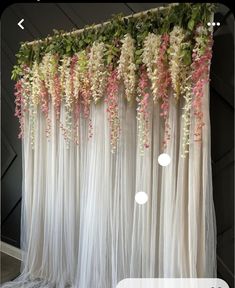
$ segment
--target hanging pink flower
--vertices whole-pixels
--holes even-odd
[[[78,98],[76,100],[75,98],[74,107],[74,140],[75,144],[79,145],[79,132],[80,116],[80,102]]]
[[[137,102],[137,119],[138,139],[141,156],[142,154],[143,156],[144,148],[149,148],[150,145],[149,140],[149,99],[150,95],[148,91],[149,84],[147,71],[145,66],[143,64],[140,68],[140,75],[138,85],[138,91],[136,100]]]
[[[51,132],[51,121],[49,117],[49,96],[48,91],[46,87],[45,83],[42,79],[41,84],[40,91],[41,105],[41,109],[45,116],[46,120],[46,136],[49,137]]]
[[[77,83],[76,75],[76,71],[78,62],[78,58],[77,55],[75,55],[71,58],[70,67],[70,78],[71,92],[71,96],[73,100],[73,118],[74,122],[73,129],[73,139],[74,141],[78,146],[79,142],[79,121],[80,113],[79,94],[79,87],[76,87]]]
[[[77,58],[74,74],[74,94],[75,102],[78,104],[75,104],[77,108],[75,110],[76,115],[77,113],[77,119],[79,119],[80,115],[81,111],[84,117],[84,118],[88,120],[88,136],[89,140],[92,137],[93,133],[93,129],[92,122],[90,118],[90,107],[92,99],[92,94],[91,87],[89,70],[88,63],[88,53],[86,50],[82,50],[82,51],[76,54]]]
[[[92,126],[92,122],[90,118],[90,106],[92,98],[92,95],[90,87],[89,75],[87,72],[84,76],[83,80],[83,84],[81,90],[81,103],[83,106],[83,112],[84,118],[89,120],[88,127],[88,138],[91,138],[93,134],[92,132],[93,128]]]
[[[202,132],[202,128],[204,125],[202,107],[202,100],[204,92],[204,87],[209,81],[209,69],[212,56],[212,45],[213,43],[212,36],[206,27],[201,26],[203,25],[199,25],[196,30],[195,37],[195,46],[193,50],[192,58],[193,60],[192,64],[192,68],[193,72],[192,71],[193,91],[194,96],[193,103],[193,108],[196,121],[195,126],[195,130],[194,134],[195,138],[195,141],[201,141]]]
[[[116,151],[117,147],[117,143],[119,139],[120,129],[120,124],[118,104],[118,73],[117,69],[112,70],[111,66],[109,69],[110,70],[108,78],[107,93],[107,99],[106,97],[105,101],[107,104],[108,122],[109,120],[110,132],[111,152],[113,153]]]
[[[15,94],[14,92],[15,98],[15,116],[18,117],[20,125],[20,131],[18,135],[18,137],[19,139],[23,137],[24,129],[24,119],[23,102],[23,94],[22,79],[21,79],[17,81],[15,85]]]
[[[170,38],[168,34],[163,34],[161,38],[161,43],[159,53],[159,55],[157,59],[158,75],[157,76],[158,98],[162,103],[160,107],[161,111],[160,115],[163,117],[164,121],[164,134],[163,147],[166,148],[168,140],[170,139],[170,135],[169,114],[169,89],[171,82],[171,78],[167,60],[167,50],[169,46],[169,42]]]
[[[71,59],[70,65],[70,69],[71,85],[71,91],[72,97],[74,97],[74,93],[75,87],[74,88],[75,69],[77,61],[77,57],[75,54]]]
[[[59,120],[60,118],[61,99],[62,91],[61,87],[61,83],[59,75],[59,73],[55,73],[54,78],[54,87],[55,95],[54,104],[56,116],[56,119]]]

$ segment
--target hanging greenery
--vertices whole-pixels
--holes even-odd
[[[73,31],[68,35],[61,31],[54,31],[54,35],[33,43],[21,43],[20,51],[16,54],[17,62],[12,71],[12,79],[17,81],[16,86],[16,116],[19,117],[21,131],[19,136],[23,136],[24,124],[24,114],[29,112],[29,116],[31,123],[31,141],[33,146],[35,134],[35,116],[39,105],[45,115],[47,123],[47,134],[49,138],[51,122],[49,115],[53,108],[68,145],[73,140],[78,144],[78,123],[81,110],[89,125],[89,137],[92,137],[92,125],[90,117],[90,106],[92,102],[97,103],[105,99],[110,127],[110,132],[112,151],[116,151],[120,127],[118,111],[118,84],[124,85],[124,98],[129,102],[137,101],[137,113],[139,142],[141,151],[149,146],[148,132],[149,126],[148,119],[149,115],[148,106],[151,95],[155,103],[159,102],[164,123],[164,131],[163,148],[166,148],[170,137],[169,115],[170,111],[170,96],[172,90],[175,100],[185,99],[185,104],[183,117],[185,128],[184,150],[188,151],[191,107],[193,108],[196,119],[195,137],[200,140],[203,123],[201,108],[202,104],[203,87],[209,80],[209,68],[212,42],[211,33],[208,29],[207,24],[215,8],[215,4],[183,3],[160,10],[147,12],[135,17],[134,16],[126,18],[121,15],[114,16],[108,24],[102,24],[98,27],[91,26],[87,27],[80,33]],[[60,117],[62,104],[65,108],[65,123],[62,123]]]

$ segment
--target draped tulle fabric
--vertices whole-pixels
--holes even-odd
[[[7,283],[2,287],[48,287],[107,288],[115,287],[120,280],[130,277],[216,277],[215,222],[212,189],[209,107],[209,90],[206,86],[203,101],[204,122],[202,143],[190,141],[189,153],[186,158],[181,158],[183,125],[182,114],[183,101],[178,103],[171,97],[172,102],[169,121],[171,138],[165,151],[172,158],[169,166],[163,167],[158,164],[158,155],[162,153],[163,123],[159,110],[159,104],[150,103],[150,147],[146,149],[143,156],[139,153],[137,140],[136,105],[128,103],[120,96],[124,93],[120,87],[119,112],[121,131],[116,153],[111,153],[109,127],[106,110],[106,103],[102,102],[91,107],[90,115],[93,127],[93,137],[88,139],[88,121],[81,116],[79,128],[79,146],[71,142],[68,148],[58,124],[54,112],[50,111],[51,125],[51,135],[48,139],[45,132],[46,126],[45,117],[38,110],[36,120],[35,149],[30,145],[30,124],[26,116],[25,133],[23,144],[23,187],[22,210],[22,246],[23,254],[22,275],[13,282]],[[137,204],[134,199],[137,191],[145,191],[148,195],[148,202],[144,205]],[[194,118],[192,114],[191,133],[191,141],[194,137]],[[64,108],[61,108],[61,121],[65,121]]]

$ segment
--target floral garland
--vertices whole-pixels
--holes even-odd
[[[122,42],[121,54],[118,63],[118,77],[119,81],[122,78],[124,82],[125,91],[125,95],[128,102],[130,102],[133,98],[135,94],[136,82],[136,67],[134,59],[134,52],[135,50],[134,41],[130,34],[126,34],[121,42]]]
[[[94,102],[97,103],[98,100],[103,97],[105,89],[106,80],[106,76],[107,74],[105,69],[104,60],[105,46],[103,42],[100,43],[94,42],[91,48],[91,49],[89,57],[89,74],[91,81],[91,91]]]
[[[148,77],[146,69],[147,68],[142,65],[140,69],[140,74],[138,86],[137,97],[136,99],[137,103],[137,123],[138,139],[140,154],[143,155],[144,153],[144,148],[148,148],[150,146],[149,141],[149,99],[150,95],[148,92],[149,83],[148,82]]]
[[[161,43],[159,51],[159,55],[157,59],[158,74],[157,75],[157,94],[158,100],[161,100],[161,111],[160,115],[163,117],[164,121],[164,130],[163,149],[167,148],[167,144],[170,139],[170,134],[169,113],[169,106],[170,108],[169,99],[169,90],[171,82],[171,81],[167,56],[167,51],[169,47],[169,41],[170,39],[168,34],[163,34],[161,37]]]
[[[203,91],[205,86],[209,81],[209,72],[210,64],[212,56],[212,42],[213,44],[212,37],[210,31],[201,25],[199,25],[196,30],[195,36],[195,40],[196,44],[193,50],[192,59],[193,57],[192,68],[193,72],[192,73],[192,79],[194,84],[193,89],[194,98],[193,101],[193,106],[196,123],[195,126],[195,141],[201,141],[202,133],[202,128],[204,125],[203,119],[202,104]]]
[[[44,80],[41,80],[40,94],[41,102],[41,110],[45,116],[46,120],[46,134],[47,138],[49,138],[51,133],[51,120],[49,116],[49,95],[47,90],[45,84]]]
[[[76,57],[74,59],[73,78],[73,86],[74,106],[74,125],[73,129],[74,133],[74,141],[78,146],[79,142],[79,129],[80,117],[80,113],[81,109],[79,100],[80,100],[81,80],[81,72],[80,53],[76,53],[74,57]]]
[[[169,68],[171,76],[172,88],[173,88],[174,98],[178,101],[182,95],[184,99],[183,113],[182,117],[183,121],[182,156],[184,159],[189,151],[190,137],[191,116],[192,100],[192,81],[189,57],[191,53],[190,49],[191,45],[190,41],[188,39],[188,34],[185,30],[178,26],[175,26],[170,34],[169,63]]]
[[[20,131],[18,135],[18,137],[19,139],[23,137],[24,131],[24,124],[23,107],[23,86],[22,88],[23,83],[23,79],[21,79],[17,81],[15,85],[15,94],[14,92],[15,98],[15,115],[19,120],[20,125],[19,129]]]
[[[147,73],[148,77],[150,80],[151,84],[151,88],[153,96],[153,101],[155,102],[157,98],[158,94],[157,78],[158,70],[157,64],[156,61],[157,60],[161,42],[161,37],[160,35],[156,35],[152,33],[149,33],[147,37],[146,37],[144,41],[143,62],[147,68]]]
[[[33,147],[35,142],[36,116],[40,108],[46,119],[46,136],[50,138],[52,121],[51,117],[55,117],[57,123],[62,131],[68,148],[71,141],[79,145],[79,132],[80,120],[83,116],[88,126],[88,138],[92,138],[93,130],[90,114],[92,103],[96,104],[104,98],[110,130],[110,146],[113,153],[117,150],[118,141],[120,136],[119,100],[118,94],[120,81],[123,81],[125,99],[129,102],[137,101],[137,126],[139,149],[141,155],[150,145],[150,101],[160,104],[161,115],[164,125],[163,148],[165,150],[170,139],[170,125],[169,121],[170,105],[177,105],[170,98],[171,90],[175,99],[180,101],[183,106],[183,120],[182,157],[186,156],[189,150],[191,121],[195,119],[194,141],[201,141],[203,124],[202,99],[205,85],[209,80],[209,70],[212,53],[212,36],[206,25],[212,10],[212,6],[208,4],[190,4],[185,3],[169,10],[168,18],[161,14],[149,13],[142,17],[126,19],[117,16],[110,25],[105,26],[99,31],[85,29],[80,38],[72,34],[65,36],[58,34],[46,41],[46,45],[37,44],[32,47],[23,43],[17,56],[18,64],[13,68],[12,79],[18,79],[15,85],[15,114],[18,118],[20,123],[20,130],[19,137],[23,137],[25,117],[29,118],[30,139]],[[61,107],[64,107],[65,115],[61,115]]]
[[[73,69],[74,65],[72,63],[73,61],[71,57],[65,56],[63,60],[66,63],[64,67],[64,73],[65,89],[64,93],[65,109],[65,121],[64,134],[66,141],[67,147],[69,147],[69,143],[72,138],[72,131],[73,125],[72,121],[73,111],[73,77],[71,77],[71,74],[73,74]],[[61,122],[62,126],[64,125]]]
[[[39,64],[36,62],[35,61],[30,74],[31,90],[31,96],[29,99],[29,107],[30,127],[30,132],[31,142],[32,146],[34,146],[35,138],[35,126],[37,111],[37,106],[39,105],[40,101],[40,94],[41,82],[39,68]]]
[[[182,91],[185,102],[183,109],[183,113],[182,117],[183,121],[183,129],[182,148],[182,152],[181,156],[186,159],[186,155],[189,153],[190,137],[191,115],[192,101],[192,80],[190,68],[185,67],[183,80],[182,84],[183,86]]]
[[[174,94],[175,100],[176,98],[177,102],[182,94],[183,84],[185,80],[186,73],[184,73],[185,66],[184,51],[188,51],[186,50],[190,45],[190,43],[186,40],[187,34],[181,27],[177,26],[175,26],[171,32],[170,35],[169,61],[169,70],[170,70],[172,86]]]
[[[112,70],[112,68],[110,68],[110,72],[108,78],[107,93],[107,97],[105,101],[107,104],[107,108],[108,118],[110,129],[110,138],[111,152],[113,153],[116,151],[119,138],[120,130],[120,122],[118,108],[118,74],[117,69]]]
[[[88,62],[89,64],[88,56],[85,50],[80,53],[78,60],[78,62],[81,66],[81,71],[80,69],[81,75],[81,87],[80,91],[81,95],[81,103],[83,107],[83,114],[85,119],[88,119],[88,136],[89,140],[92,137],[93,133],[93,128],[92,123],[90,117],[90,106],[92,99],[91,86],[91,82],[89,76],[89,71]]]

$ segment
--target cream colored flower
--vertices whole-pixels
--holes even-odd
[[[184,74],[184,79],[182,83],[183,86],[182,91],[183,97],[185,101],[184,104],[182,117],[183,121],[183,130],[182,149],[182,156],[184,159],[189,152],[190,138],[191,117],[192,101],[193,94],[192,93],[192,80],[191,71],[189,67],[185,70]]]
[[[135,48],[134,45],[134,41],[131,36],[130,34],[126,34],[123,40],[122,41],[122,45],[120,58],[118,62],[118,79],[123,79],[127,101],[131,101],[133,98],[135,94],[136,84],[136,68],[134,56],[134,52]]]
[[[154,102],[157,98],[157,93],[158,89],[157,84],[157,75],[158,71],[156,61],[157,63],[158,54],[161,42],[161,37],[160,35],[156,35],[152,33],[149,33],[147,37],[145,38],[144,43],[144,48],[142,56],[143,58],[143,63],[146,65],[148,77],[151,82],[151,88],[153,95]]]
[[[183,82],[185,81],[185,65],[183,61],[183,49],[184,49],[190,45],[190,43],[184,38],[186,38],[186,34],[184,30],[180,27],[179,26],[175,26],[171,32],[170,34],[169,63],[169,68],[171,76],[172,86],[174,94],[175,99],[178,100],[182,93]]]
[[[91,87],[92,97],[96,104],[98,100],[104,96],[105,88],[106,87],[107,73],[105,68],[104,59],[105,44],[103,42],[99,43],[98,42],[94,42],[91,48],[91,50],[89,54],[89,66],[88,64],[89,70],[89,74],[91,83]]]

